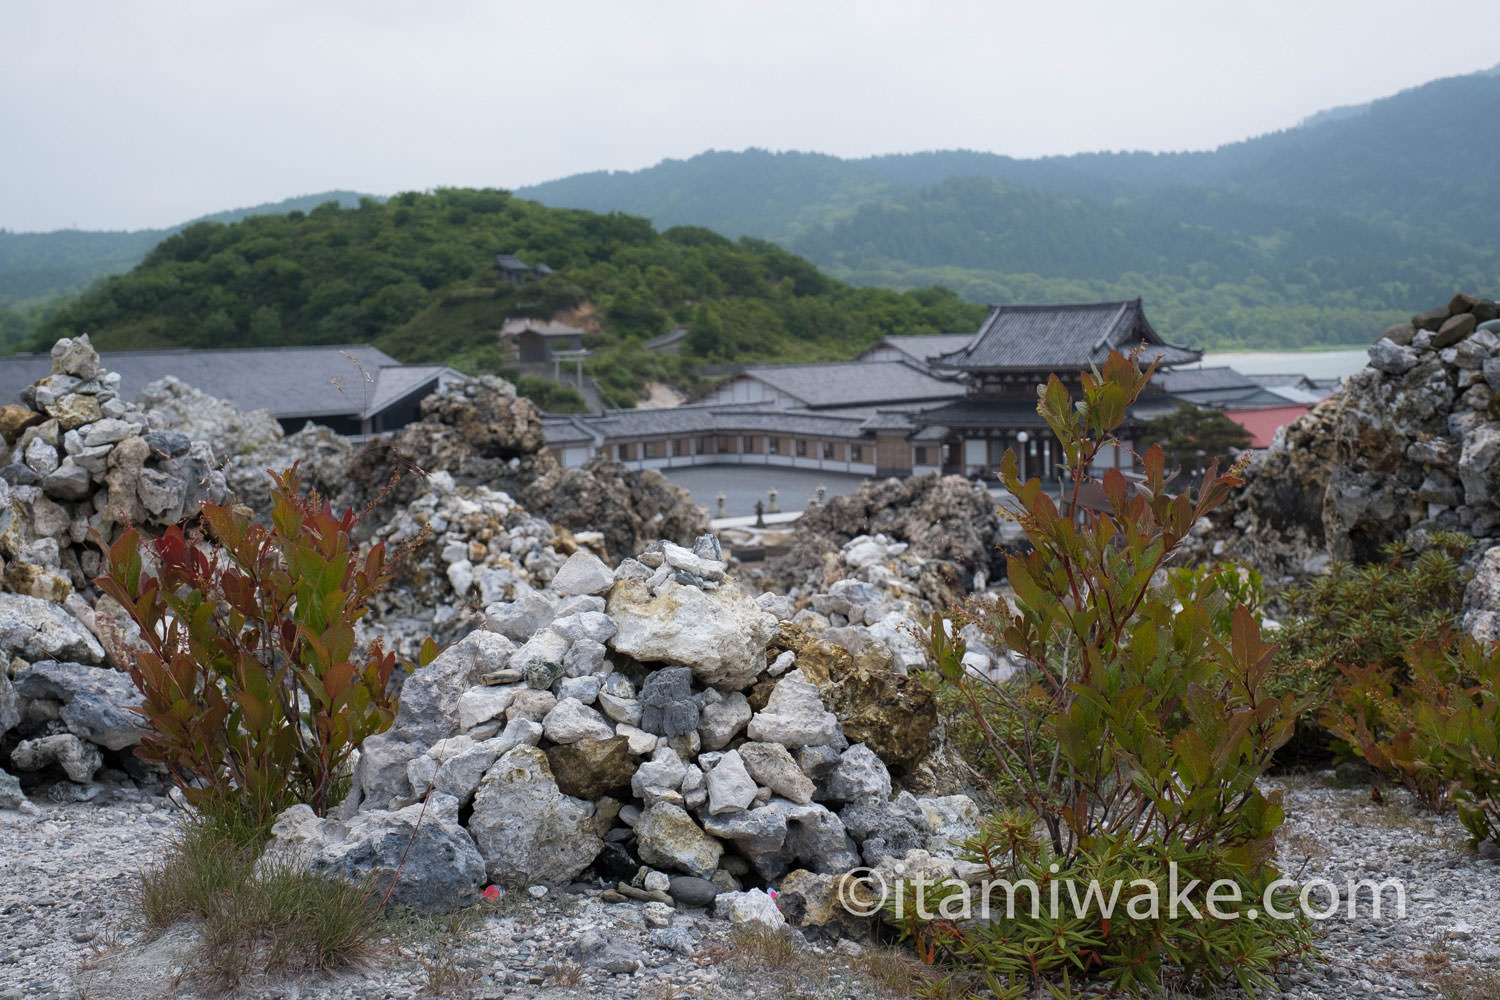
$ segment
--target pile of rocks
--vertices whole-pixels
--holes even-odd
[[[512,384],[490,375],[450,385],[422,401],[422,419],[390,435],[369,441],[355,457],[348,474],[350,489],[340,497],[345,505],[363,508],[374,502],[375,521],[387,523],[398,516],[392,509],[422,494],[421,473],[446,470],[458,487],[481,486],[506,493],[531,513],[574,533],[598,531],[606,552],[614,559],[624,558],[658,537],[685,543],[707,529],[705,517],[686,491],[672,485],[656,470],[634,471],[599,457],[578,468],[563,468],[553,453],[545,449],[540,415],[532,402],[516,395]]]
[[[824,577],[833,580],[820,588],[811,582],[792,587],[786,596],[799,609],[792,620],[797,627],[848,650],[857,660],[868,661],[874,668],[904,672],[925,667],[926,653],[920,636],[930,625],[933,613],[956,606],[963,601],[963,591],[951,574],[952,563],[928,561],[916,555],[909,544],[880,534],[856,536],[825,558]],[[964,660],[973,670],[996,678],[1012,671],[1009,659],[989,646],[980,630],[972,625],[962,631],[969,650]],[[975,598],[997,600],[993,594]]]
[[[107,769],[123,782],[127,777],[151,787],[160,787],[162,781],[130,753],[141,740],[140,718],[129,710],[142,700],[127,675],[104,666],[105,651],[92,633],[63,607],[27,595],[0,593],[0,646],[11,658],[8,666],[0,665],[0,767],[0,808],[26,808],[19,773],[33,792],[56,801],[83,801],[99,793],[94,779]]]
[[[581,546],[601,544],[598,534],[574,536],[527,512],[508,495],[481,485],[457,486],[448,471],[436,471],[420,481],[421,493],[405,504],[380,516],[384,523],[374,529],[372,539],[386,542],[388,552],[398,553],[393,585],[377,597],[367,624],[387,640],[386,645],[410,658],[424,638],[431,635],[442,645],[459,639],[481,625],[483,608],[497,602],[518,600],[533,590],[545,587],[570,554]]]
[[[930,760],[938,719],[932,696],[884,634],[864,633],[859,656],[816,636],[792,619],[790,601],[767,593],[753,599],[728,577],[717,540],[706,534],[690,549],[660,540],[612,570],[592,552],[579,549],[556,570],[549,585],[486,608],[486,627],[472,633],[407,679],[394,726],[362,746],[353,791],[336,815],[322,820],[300,806],[279,818],[270,854],[351,878],[395,879],[395,898],[419,906],[452,906],[471,900],[486,881],[511,885],[567,885],[590,871],[618,892],[644,900],[718,906],[747,920],[767,915],[765,894],[743,895],[804,869],[822,894],[845,871],[917,850],[949,853],[977,819],[975,805],[953,788],[934,787]],[[868,594],[845,588],[823,631],[847,641],[862,629],[863,609],[879,606]]]
[[[946,606],[969,591],[983,590],[989,580],[1004,579],[1004,530],[996,514],[996,502],[982,485],[960,477],[933,473],[902,479],[894,478],[862,485],[854,493],[809,505],[796,525],[791,551],[768,566],[767,580],[783,590],[822,589],[865,566],[904,553],[907,566],[919,566],[921,571],[914,579],[921,599],[929,605]],[[878,551],[868,546],[858,548],[855,564],[839,557],[854,538],[884,538],[907,546],[899,553]]]
[[[100,553],[92,534],[109,542],[128,524],[166,526],[193,515],[201,501],[222,502],[231,495],[210,446],[178,432],[154,427],[144,411],[117,398],[118,376],[104,371],[86,336],[59,341],[52,349],[52,374],[24,390],[20,404],[0,406],[0,431],[10,452],[9,463],[0,469],[0,544],[6,590],[60,602],[98,573]]]
[[[1273,579],[1319,572],[1331,559],[1362,562],[1378,559],[1385,543],[1399,540],[1419,546],[1428,533],[1438,530],[1460,531],[1493,545],[1500,528],[1500,304],[1459,293],[1450,302],[1389,328],[1369,350],[1370,365],[1348,377],[1340,390],[1278,436],[1271,448],[1252,459],[1246,484],[1200,533],[1210,555],[1243,559]]]

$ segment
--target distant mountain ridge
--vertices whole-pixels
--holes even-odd
[[[1173,332],[1209,346],[1280,347],[1356,342],[1413,304],[1440,299],[1461,288],[1493,292],[1500,284],[1500,238],[1490,221],[1500,217],[1500,131],[1500,67],[1490,71],[1435,81],[1380,100],[1323,111],[1290,128],[1203,152],[1078,154],[1025,160],[967,149],[846,159],[811,152],[713,151],[639,171],[585,173],[516,191],[546,204],[643,215],[662,226],[692,222],[728,235],[770,239],[846,280],[904,288],[943,283],[972,299],[1001,302],[1132,297],[1140,293]]]

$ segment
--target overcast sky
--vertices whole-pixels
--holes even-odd
[[[0,229],[161,227],[215,211],[339,188],[384,194],[453,185],[515,187],[591,169],[634,169],[712,149],[799,149],[849,156],[962,147],[1022,156],[1104,149],[1199,150],[1291,125],[1309,113],[1494,65],[1495,0],[1067,0],[960,2],[941,0],[532,0],[483,3],[293,0],[284,2],[0,1]]]

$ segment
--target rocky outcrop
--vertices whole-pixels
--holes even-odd
[[[136,404],[153,427],[171,430],[193,440],[207,443],[220,460],[225,461],[281,440],[283,432],[277,419],[267,410],[242,411],[232,403],[218,399],[187,384],[175,377],[168,376],[145,386],[137,395]]]
[[[1242,559],[1275,579],[1319,571],[1331,559],[1360,562],[1378,559],[1383,545],[1398,540],[1419,546],[1426,535],[1437,530],[1461,531],[1484,541],[1500,534],[1500,409],[1500,305],[1460,293],[1449,303],[1388,329],[1369,350],[1370,364],[1347,378],[1341,390],[1280,433],[1270,449],[1252,459],[1245,486],[1197,532],[1209,555]]]

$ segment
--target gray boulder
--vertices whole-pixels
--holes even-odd
[[[499,634],[477,629],[443,652],[429,664],[415,671],[404,683],[396,718],[390,733],[394,737],[428,746],[460,732],[459,705],[464,693],[480,683],[481,677],[506,667],[514,650],[513,644]]]
[[[1383,337],[1368,349],[1370,360],[1370,366],[1381,372],[1394,375],[1404,374],[1417,364],[1420,358],[1420,353],[1412,347],[1398,344],[1387,338]]]
[[[7,731],[15,727],[20,721],[20,707],[19,698],[4,666],[0,664],[0,737],[4,736]]]
[[[554,603],[551,597],[535,590],[525,590],[512,601],[494,603],[485,608],[485,618],[488,628],[517,642],[524,642],[553,619]]]
[[[104,662],[104,650],[85,626],[60,606],[30,596],[0,592],[0,654],[7,660],[17,657],[28,662],[44,660],[60,660],[91,664]]]
[[[513,748],[501,756],[486,775],[476,793],[469,827],[491,880],[514,885],[566,885],[592,863],[604,846],[594,827],[592,804],[563,794],[558,788],[544,753],[537,748],[523,745]]]
[[[640,858],[645,863],[666,870],[707,878],[713,874],[723,853],[723,847],[715,838],[706,834],[683,808],[670,802],[660,801],[645,810],[635,827]]]
[[[1485,552],[1465,590],[1463,604],[1464,608],[1463,627],[1478,640],[1485,642],[1500,640],[1500,547],[1494,547]],[[3,717],[0,717],[0,730],[3,730]]]
[[[282,813],[272,828],[272,840],[259,863],[266,867],[285,865],[372,887],[372,892],[383,894],[392,881],[391,902],[426,910],[454,910],[475,902],[485,879],[485,866],[472,838],[458,822],[459,800],[436,791],[425,804],[415,803],[397,811],[360,812],[347,822],[316,816],[308,805],[300,804]]]
[[[908,850],[926,848],[929,832],[922,810],[916,799],[908,793],[904,792],[894,800],[853,802],[843,808],[839,814],[847,832],[860,842],[863,859],[866,865],[875,866],[888,857],[902,858]]]
[[[732,739],[740,733],[753,715],[748,699],[742,692],[722,693],[710,687],[698,696],[700,707],[700,718],[698,729],[704,748],[708,750],[717,750],[727,746]]]
[[[711,814],[740,811],[748,809],[754,800],[759,788],[747,771],[739,753],[732,750],[723,755],[707,774],[708,809]]]
[[[855,802],[884,800],[891,796],[892,780],[888,769],[878,756],[861,742],[844,752],[837,767],[827,784],[826,799],[835,802]]]
[[[645,678],[639,696],[642,712],[639,723],[639,728],[660,736],[673,737],[697,731],[700,721],[700,710],[692,692],[693,671],[686,667],[666,667],[653,672]]]
[[[102,759],[99,750],[70,733],[59,733],[22,741],[12,750],[10,762],[17,770],[38,771],[53,764],[61,768],[71,781],[81,784],[89,783],[102,766]]]
[[[48,700],[60,703],[59,717],[70,732],[92,743],[114,750],[121,750],[139,744],[144,731],[141,717],[130,709],[142,705],[142,697],[128,676],[118,671],[76,663],[45,660],[34,663],[15,679],[15,691],[23,699]]]
[[[28,801],[25,796],[16,777],[3,770],[0,770],[0,809],[19,810],[28,805]]]

